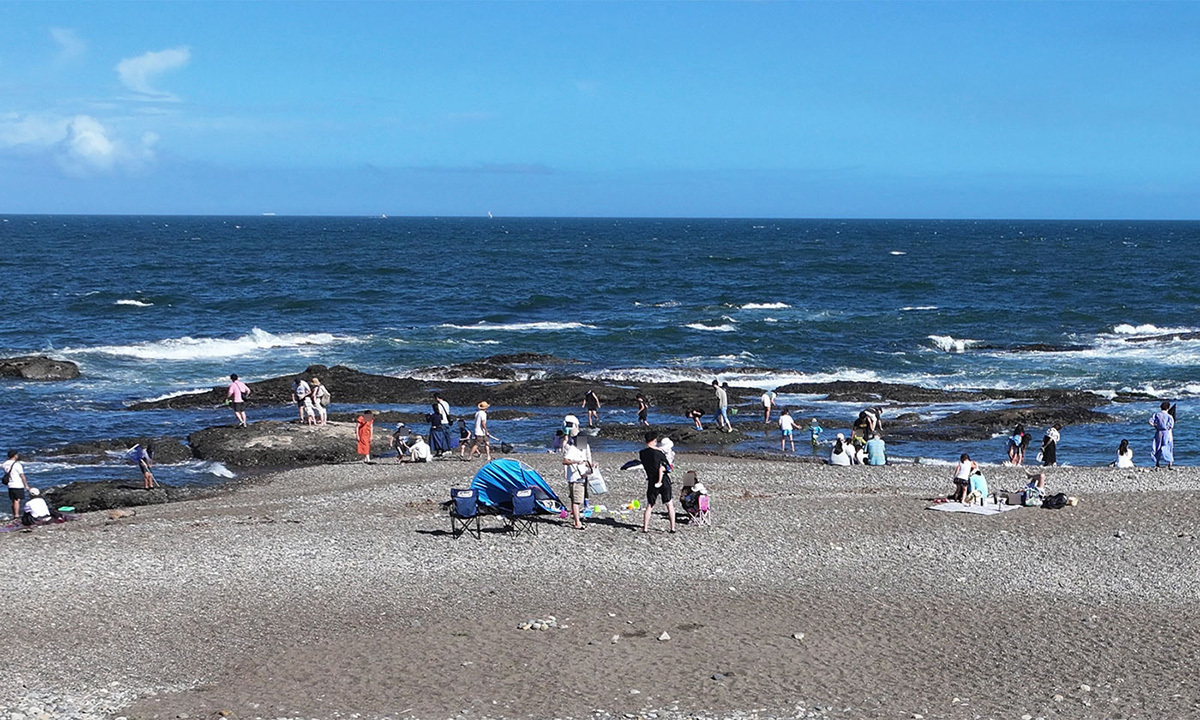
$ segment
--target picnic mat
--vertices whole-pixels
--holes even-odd
[[[967,513],[982,515],[994,515],[1018,509],[1024,506],[1019,505],[995,504],[989,500],[987,503],[981,506],[976,504],[969,505],[957,502],[947,502],[932,504],[928,509],[946,512]]]

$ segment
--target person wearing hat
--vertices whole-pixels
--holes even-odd
[[[318,377],[311,377],[311,383],[313,404],[318,415],[317,425],[325,425],[327,422],[327,408],[331,399],[331,394],[327,387],[323,385]]]
[[[848,466],[852,464],[850,452],[850,444],[846,442],[844,433],[838,433],[832,448],[829,463],[836,466]]]
[[[30,499],[24,503],[21,519],[23,525],[28,526],[36,524],[43,524],[52,520],[57,520],[61,518],[60,512],[49,507],[38,488],[29,488]]]
[[[586,480],[592,469],[592,465],[589,445],[587,436],[580,436],[578,428],[573,428],[564,440],[562,463],[565,468],[565,478],[568,484],[570,509],[574,529],[584,529],[580,513],[586,497]]]
[[[477,404],[477,411],[474,417],[473,442],[471,453],[472,458],[481,454],[485,456],[487,462],[491,462],[490,445],[489,441],[492,437],[489,432],[487,424],[487,410],[490,406],[489,402],[483,401]]]

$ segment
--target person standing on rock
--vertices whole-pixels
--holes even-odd
[[[589,389],[585,394],[583,402],[581,406],[586,410],[587,419],[589,427],[599,427],[598,412],[601,406],[600,399],[594,390]]]
[[[795,452],[794,438],[795,424],[794,420],[791,416],[788,408],[784,408],[781,412],[778,422],[781,430],[781,452],[786,452],[785,444],[790,444],[792,453]]]
[[[293,401],[297,404],[299,417],[299,421],[303,423],[307,420],[307,424],[314,425],[316,421],[314,412],[311,386],[302,378],[296,378],[293,382],[292,388],[293,394]]]
[[[29,489],[29,485],[18,452],[10,449],[7,460],[3,465],[3,478],[11,504],[13,519],[20,518],[21,506]]]
[[[671,533],[675,532],[675,515],[669,466],[666,456],[657,445],[659,435],[652,431],[644,434],[646,445],[639,453],[639,458],[647,476],[646,502],[643,515],[643,532],[648,534],[652,508],[660,499],[666,506],[668,511],[669,529]]]
[[[773,391],[764,391],[761,400],[764,410],[764,424],[770,424],[770,419],[771,411],[774,406],[774,400],[777,394]]]
[[[232,408],[238,423],[238,427],[247,427],[247,420],[245,412],[245,399],[250,393],[249,387],[239,379],[237,373],[230,375],[231,384],[229,386],[227,393],[228,401]]]
[[[1168,468],[1173,467],[1173,430],[1175,423],[1172,405],[1167,401],[1163,401],[1160,406],[1160,411],[1155,413],[1148,422],[1154,429],[1152,449],[1156,469],[1160,467],[1165,463]]]
[[[316,376],[311,379],[313,404],[318,414],[317,425],[325,425],[327,422],[327,408],[331,399],[331,394],[327,387],[326,388]]]
[[[638,405],[637,416],[639,425],[648,427],[650,424],[648,421],[648,410],[649,406],[643,395],[638,394],[636,398]]]
[[[712,383],[717,403],[716,418],[718,429],[728,432],[732,432],[732,427],[728,415],[728,396],[727,391],[717,380],[713,380]]]
[[[362,462],[366,463],[370,463],[370,453],[373,436],[373,416],[374,414],[372,410],[365,410],[357,417],[356,422],[357,453],[363,456]]]
[[[143,475],[144,485],[144,489],[152,489],[157,486],[155,478],[152,472],[151,468],[154,463],[152,455],[152,445],[148,444],[144,447],[140,448],[140,453],[138,461],[139,468]]]

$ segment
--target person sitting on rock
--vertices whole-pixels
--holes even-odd
[[[430,462],[432,459],[432,452],[431,448],[422,435],[410,433],[407,443],[408,449],[408,454],[411,462]]]

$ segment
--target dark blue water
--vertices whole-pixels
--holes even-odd
[[[229,419],[217,411],[135,413],[122,410],[128,402],[212,386],[234,371],[251,380],[297,371],[314,361],[394,374],[505,352],[543,352],[584,361],[583,372],[628,382],[719,377],[735,385],[769,388],[799,380],[861,379],[913,383],[940,388],[1063,387],[1097,391],[1138,390],[1181,402],[1178,460],[1195,465],[1187,419],[1200,391],[1200,340],[1131,341],[1168,332],[1200,330],[1197,253],[1200,223],[722,220],[285,218],[7,216],[1,218],[0,355],[45,353],[79,362],[85,378],[67,384],[6,383],[2,444],[32,450],[74,440],[154,433],[178,435]],[[1125,419],[1121,424],[1067,428],[1059,456],[1070,464],[1107,464],[1122,436],[1133,440],[1139,463],[1148,456],[1147,418],[1153,402],[1103,407]],[[1003,459],[1003,440],[961,445],[913,444],[892,448],[897,455],[951,458],[964,450],[982,458]],[[126,472],[33,463],[36,483]],[[549,425],[528,421],[507,428],[522,450],[540,446]],[[857,408],[784,397],[802,413],[851,418]],[[985,348],[1033,343],[1087,346],[1085,351],[1020,353]],[[180,482],[206,477],[207,467],[176,468]],[[288,407],[261,411],[260,416],[289,417]],[[932,416],[959,408],[922,409]]]

